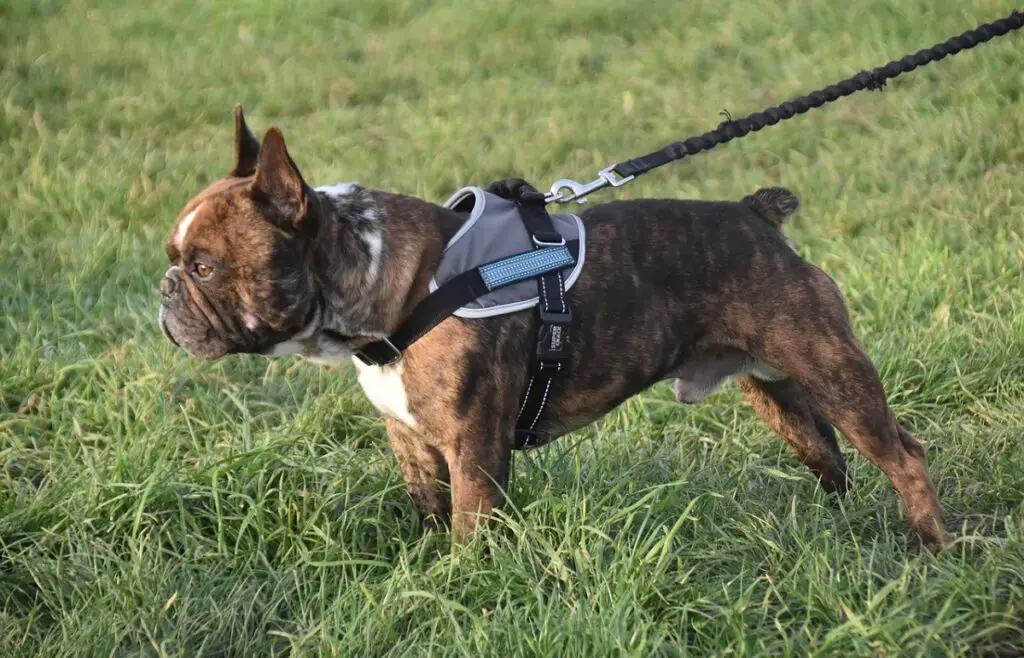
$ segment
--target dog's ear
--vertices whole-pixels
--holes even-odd
[[[306,214],[307,204],[306,185],[297,167],[288,154],[282,133],[276,128],[271,128],[265,135],[260,150],[253,180],[250,186],[254,199],[267,205],[277,223],[283,227],[297,228]]]
[[[230,172],[230,176],[239,177],[247,177],[253,175],[256,169],[260,150],[260,142],[246,125],[241,104],[236,104],[234,110],[235,136],[235,146],[236,156],[234,169]]]

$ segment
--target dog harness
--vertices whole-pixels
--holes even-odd
[[[555,378],[568,368],[569,329],[572,319],[568,293],[578,277],[585,262],[585,228],[579,217],[566,213],[548,214],[544,195],[519,179],[494,183],[486,190],[474,186],[461,189],[442,205],[448,209],[469,213],[469,217],[447,244],[429,287],[429,293],[390,337],[368,344],[355,354],[366,365],[383,366],[399,361],[404,350],[450,315],[469,319],[494,316],[538,307],[539,325],[531,378],[522,400],[516,427],[516,450],[537,445],[535,429],[542,416]]]

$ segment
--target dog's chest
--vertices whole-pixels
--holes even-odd
[[[402,378],[403,366],[401,362],[385,366],[368,366],[364,364],[357,358],[352,358],[358,372],[357,379],[367,397],[381,414],[397,419],[411,428],[415,428],[417,424],[415,419],[409,410],[407,393]]]

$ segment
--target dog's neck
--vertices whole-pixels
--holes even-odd
[[[317,278],[320,295],[319,317],[314,320],[314,332],[345,343],[347,347],[354,348],[392,333],[420,300],[428,294],[428,284],[439,262],[444,246],[464,220],[464,216],[416,198],[369,189],[347,183],[316,188],[315,193],[321,215],[316,237],[311,246],[312,275]]]

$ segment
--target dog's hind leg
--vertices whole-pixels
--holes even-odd
[[[897,490],[907,509],[910,520],[926,547],[935,551],[946,543],[947,537],[943,528],[943,513],[930,477],[923,448],[899,423],[887,403],[881,381],[873,364],[853,336],[843,301],[837,287],[823,272],[817,271],[803,291],[816,297],[815,315],[810,317],[785,309],[777,309],[763,319],[755,356],[795,379],[828,421],[854,444],[857,449],[884,472]]]
[[[752,377],[742,377],[738,382],[748,401],[770,428],[791,445],[799,457],[819,479],[822,487],[829,492],[845,493],[849,484],[845,460],[839,449],[833,428],[823,417],[797,383],[789,378],[776,381],[768,381]]]
[[[945,545],[946,537],[943,527],[943,513],[928,471],[925,453],[921,445],[900,425],[885,399],[883,389],[874,366],[860,348],[854,344],[837,344],[835,358],[824,370],[806,376],[804,384],[812,398],[818,403],[823,413],[854,445],[863,454],[886,474],[904,501],[912,524],[920,535],[924,544],[932,551]]]

